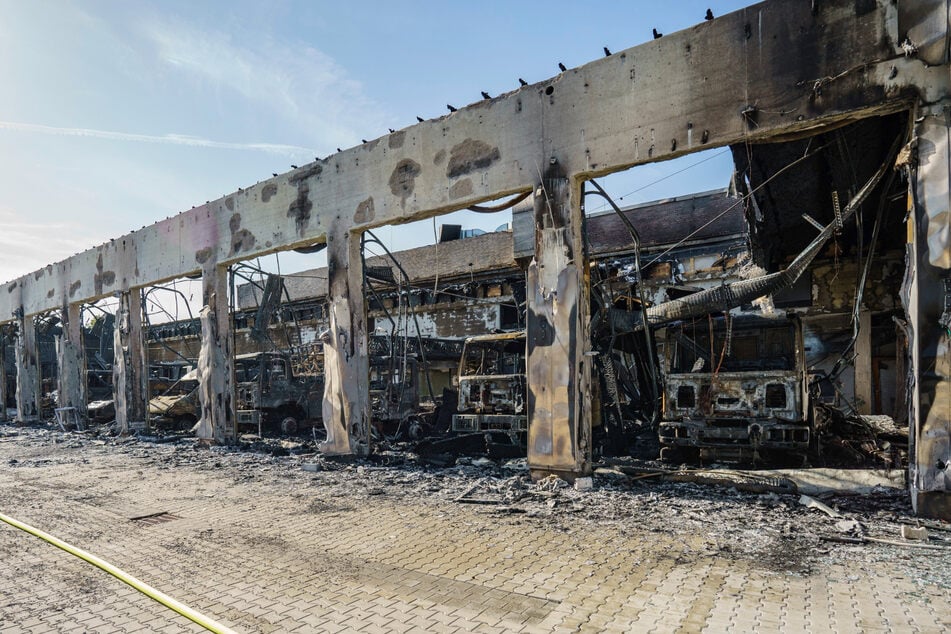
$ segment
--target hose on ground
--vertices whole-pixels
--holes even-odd
[[[194,610],[96,556],[31,526],[0,513],[0,520],[16,528],[26,532],[47,542],[99,568],[142,593],[209,631],[219,634],[236,634],[233,630]]]

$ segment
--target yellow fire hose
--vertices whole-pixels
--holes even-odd
[[[212,632],[223,634],[236,634],[233,630],[205,616],[143,582],[128,574],[96,556],[61,540],[40,530],[0,513],[0,520],[12,526],[35,536],[97,567],[165,606],[173,610],[186,618]]]

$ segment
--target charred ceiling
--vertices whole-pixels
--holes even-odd
[[[746,213],[754,262],[767,270],[776,270],[801,251],[815,238],[817,231],[803,213],[825,226],[835,220],[835,207],[844,208],[865,181],[879,168],[896,137],[908,130],[907,112],[862,120],[809,138],[777,143],[731,145],[738,189],[745,194],[753,192],[746,205]],[[890,181],[894,192],[895,182],[886,178],[871,194],[856,213],[856,221],[849,223],[827,248],[836,250],[832,255],[841,255],[854,252],[858,244],[870,245],[876,211]],[[886,201],[878,251],[901,247],[903,232],[896,230],[903,222],[905,207],[904,196]],[[856,227],[862,227],[861,239]]]

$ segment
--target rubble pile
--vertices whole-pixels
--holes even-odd
[[[839,409],[824,403],[816,403],[815,427],[818,443],[817,457],[821,464],[849,464],[857,466],[871,466],[885,468],[899,468],[907,464],[908,452],[908,428],[899,428],[891,417],[848,414]]]

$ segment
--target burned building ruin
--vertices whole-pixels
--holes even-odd
[[[57,406],[84,411],[88,361],[81,307],[107,295],[118,297],[112,368],[116,420],[122,430],[147,417],[148,373],[141,290],[174,278],[200,275],[203,289],[197,376],[201,407],[198,435],[209,442],[233,443],[238,423],[234,326],[230,269],[257,256],[290,249],[326,248],[326,289],[288,290],[295,302],[325,294],[327,303],[313,306],[327,322],[322,336],[324,453],[364,455],[371,449],[370,344],[388,298],[364,292],[393,263],[364,261],[362,245],[375,227],[427,218],[492,201],[520,201],[510,236],[511,262],[502,261],[477,293],[524,303],[524,318],[497,300],[498,328],[514,323],[526,329],[527,455],[533,474],[575,478],[590,473],[597,402],[613,400],[604,350],[640,355],[651,366],[653,329],[732,311],[768,295],[775,310],[801,309],[812,360],[830,379],[816,397],[852,401],[856,411],[896,413],[909,427],[909,489],[917,513],[948,517],[951,486],[951,252],[949,248],[949,31],[947,2],[769,0],[421,123],[279,175],[10,281],[0,296],[0,320],[13,344],[18,420],[27,424],[42,414],[41,357],[36,318],[57,311]],[[600,219],[584,215],[584,200],[600,177],[630,167],[729,145],[737,170],[732,188],[749,228],[746,268],[728,248],[710,284],[683,283],[671,260],[642,257],[638,224],[655,221],[627,211]],[[674,244],[690,233],[688,211],[674,206],[666,220],[678,226]],[[617,296],[610,280],[635,278],[638,298]],[[429,310],[425,327],[437,334],[452,311]],[[717,337],[710,333],[706,369],[715,367]],[[659,395],[650,394],[640,415],[660,410]],[[611,335],[605,349],[595,347],[605,323]],[[418,292],[415,308],[440,303]],[[490,328],[490,317],[461,313]],[[445,275],[466,276],[469,264]]]

